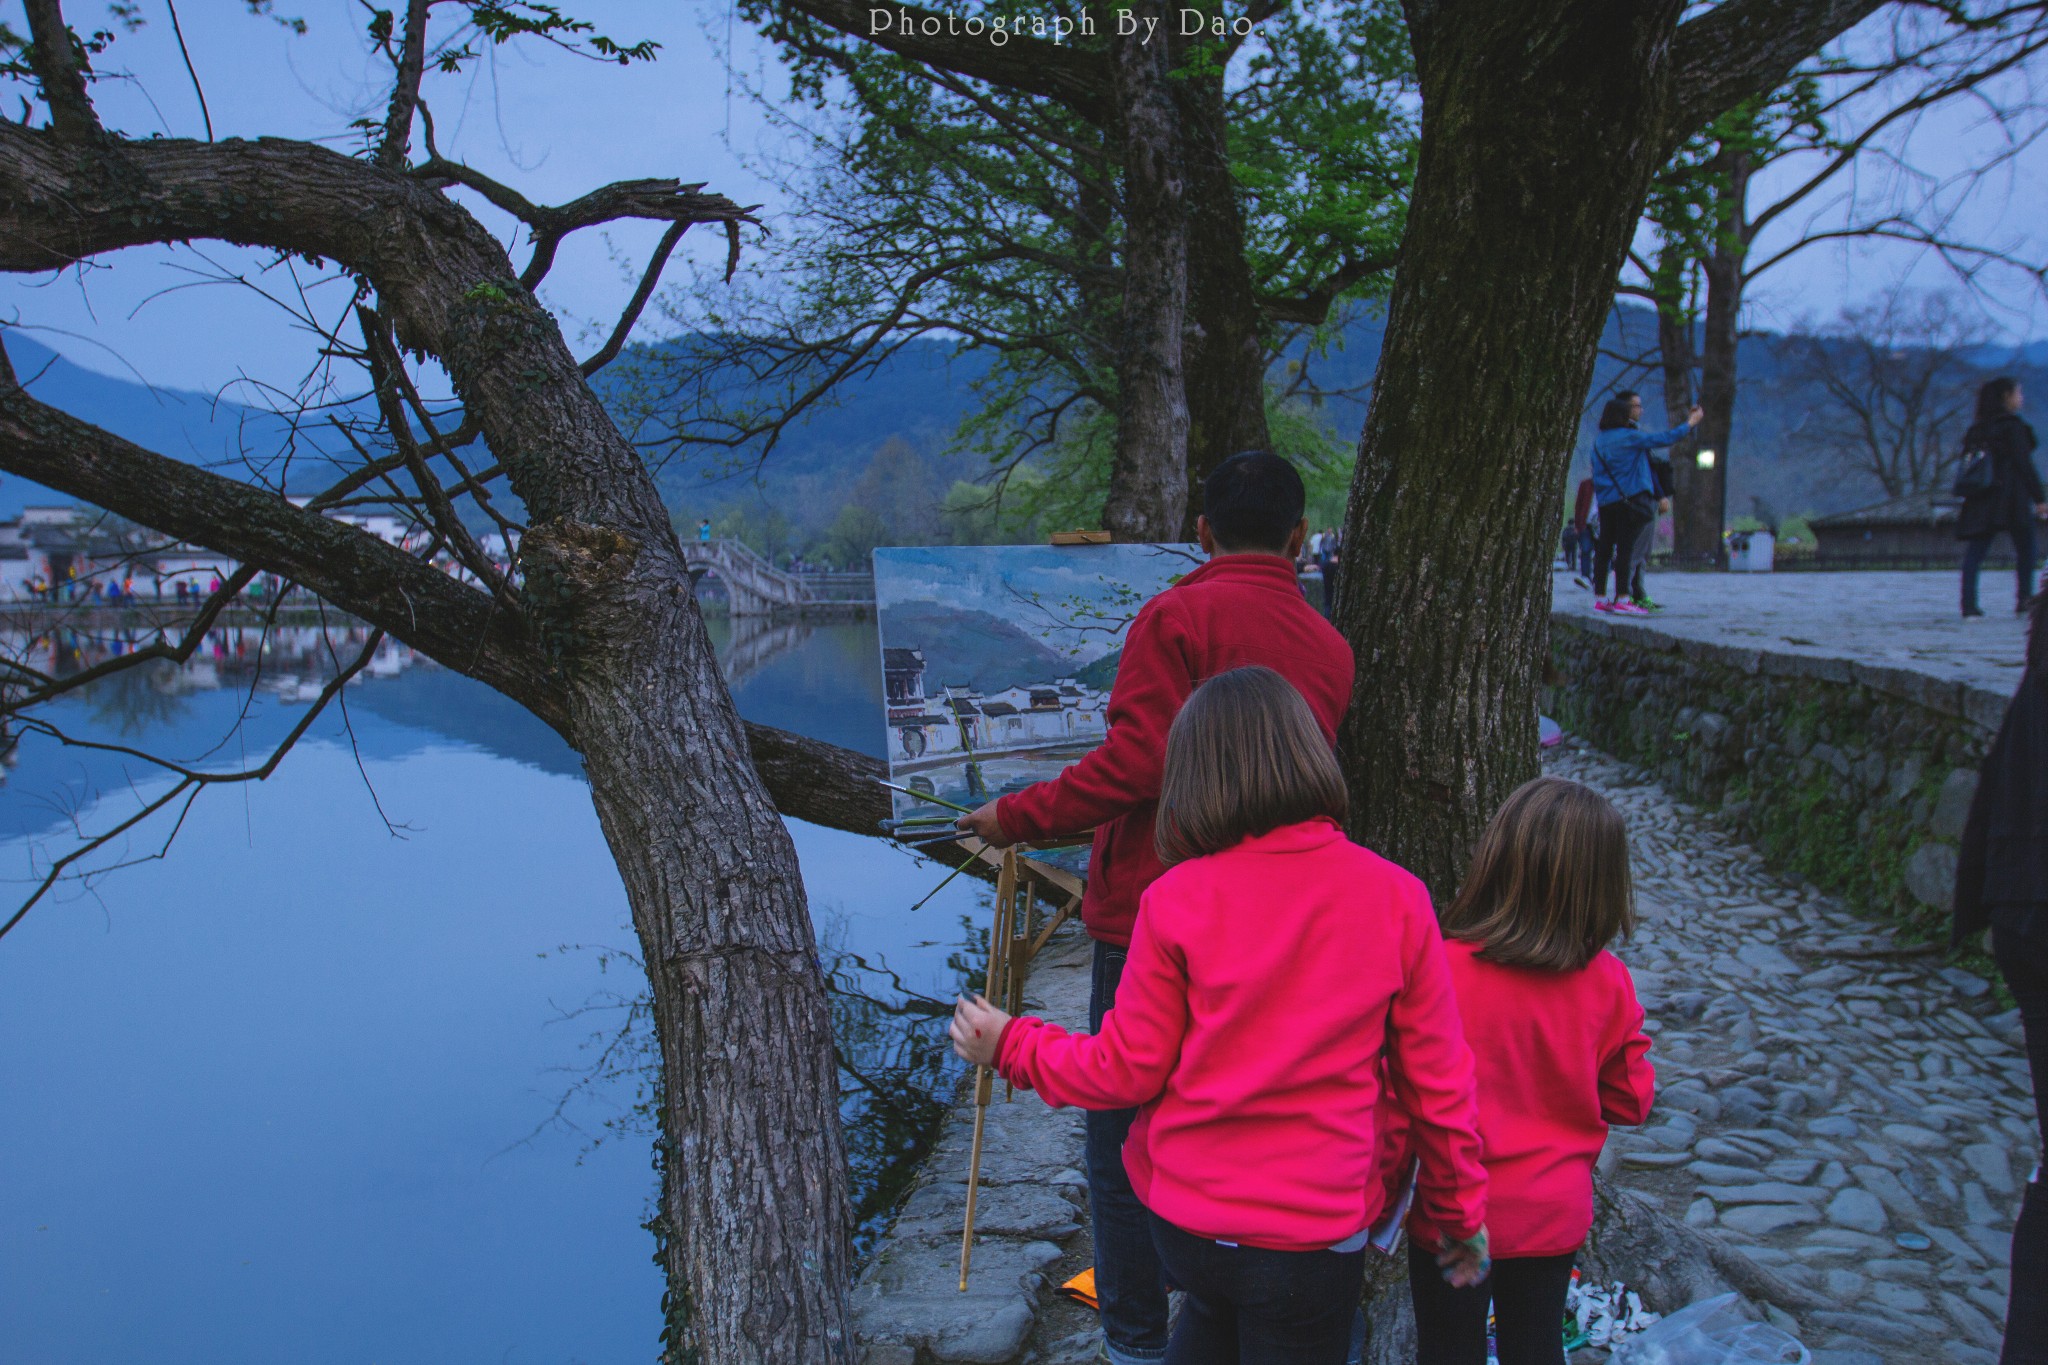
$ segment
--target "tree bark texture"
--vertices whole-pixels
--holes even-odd
[[[718,672],[671,525],[644,466],[588,388],[553,319],[518,282],[502,248],[472,216],[418,179],[297,141],[74,141],[17,124],[0,124],[0,270],[41,272],[134,244],[213,238],[335,261],[371,282],[404,347],[437,356],[531,515],[522,550],[524,627],[511,639],[491,624],[492,598],[471,588],[468,623],[437,615],[438,631],[392,627],[402,640],[433,634],[444,657],[464,630],[477,672],[536,709],[585,756],[597,813],[628,893],[654,992],[664,1077],[662,1227],[670,1288],[668,1357],[730,1363],[847,1360],[848,1212],[827,1001],[792,843],[754,774],[748,740]],[[15,392],[0,431],[0,466],[231,553],[303,543],[303,562],[256,557],[326,591],[337,605],[375,619],[399,617],[408,590],[401,569],[316,545],[322,519],[276,500],[260,525],[239,528],[213,508],[155,504],[148,483],[225,496],[202,470],[173,474],[103,442],[67,462],[25,436],[44,414]]]
[[[1182,535],[1191,540],[1206,478],[1225,458],[1240,451],[1270,447],[1265,388],[1267,354],[1262,313],[1250,272],[1242,197],[1229,163],[1224,91],[1220,77],[1202,71],[1176,80],[1187,177],[1186,209],[1188,296],[1184,370],[1188,421],[1185,476],[1188,490]]]
[[[1466,0],[1410,0],[1406,6],[1424,109],[1418,165],[1380,365],[1352,488],[1336,617],[1359,659],[1357,692],[1341,738],[1356,836],[1421,876],[1439,899],[1453,893],[1483,825],[1513,787],[1536,773],[1537,687],[1547,653],[1551,555],[1557,508],[1602,325],[1651,176],[1685,135],[1721,109],[1779,81],[1794,62],[1876,7],[1876,0],[1732,0],[1680,26],[1680,0],[1617,6],[1574,0],[1505,5]]]
[[[1536,688],[1548,646],[1548,554],[1579,409],[1630,232],[1661,152],[1658,36],[1667,34],[1678,5],[1660,2],[1629,18],[1557,0],[1528,6],[1442,5],[1411,21],[1424,102],[1418,172],[1347,516],[1347,557],[1335,617],[1358,654],[1358,685],[1342,739],[1356,835],[1422,877],[1440,900],[1455,888],[1480,829],[1507,792],[1536,773]]]
[[[1668,297],[1660,287],[1656,300],[1658,349],[1665,424],[1672,427],[1684,422],[1696,397],[1694,375],[1697,359],[1692,320],[1685,307],[1683,272],[1674,272]],[[1698,469],[1696,451],[1700,444],[1696,439],[1683,439],[1669,451],[1673,477],[1674,559],[1711,562],[1718,546],[1718,536],[1712,537],[1703,553],[1697,529],[1704,478],[1710,472]]]
[[[1713,562],[1726,562],[1722,535],[1728,520],[1727,489],[1732,457],[1732,424],[1737,399],[1740,308],[1746,287],[1745,266],[1750,230],[1745,211],[1754,155],[1741,149],[1724,149],[1721,157],[1723,178],[1717,186],[1718,232],[1715,246],[1704,263],[1706,306],[1701,346],[1700,395],[1703,418],[1698,434],[1699,446],[1717,452],[1713,469],[1696,471],[1698,485],[1689,530],[1688,552],[1704,554],[1710,541]]]
[[[1188,300],[1188,246],[1182,135],[1170,83],[1169,15],[1163,0],[1146,0],[1134,12],[1158,20],[1158,37],[1145,42],[1144,31],[1111,37],[1112,78],[1121,138],[1125,224],[1124,296],[1117,363],[1119,391],[1114,462],[1103,517],[1103,526],[1121,541],[1162,541],[1179,537],[1187,506],[1188,411],[1183,342]]]
[[[1743,210],[1754,156],[1740,149],[1724,147],[1708,166],[1714,181],[1715,244],[1702,264],[1706,285],[1706,310],[1696,363],[1689,329],[1683,338],[1686,366],[1698,365],[1700,376],[1696,398],[1705,413],[1692,447],[1716,452],[1712,468],[1699,468],[1696,459],[1678,459],[1674,469],[1674,558],[1684,563],[1715,565],[1725,563],[1724,533],[1727,523],[1727,485],[1731,456],[1732,421],[1736,399],[1738,326],[1749,228]],[[1667,358],[1663,366],[1668,376],[1672,362]],[[1660,348],[1667,341],[1660,327]],[[1681,409],[1673,420],[1684,420]]]

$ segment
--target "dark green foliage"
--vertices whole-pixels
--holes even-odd
[[[932,72],[805,19],[772,0],[746,0],[739,11],[783,45],[794,95],[809,104],[810,155],[783,173],[794,219],[748,261],[760,284],[736,306],[723,286],[671,304],[673,318],[721,340],[651,378],[649,387],[705,393],[685,377],[739,365],[755,382],[657,422],[651,441],[665,450],[764,450],[782,437],[775,415],[885,364],[909,339],[947,337],[990,358],[971,375],[973,406],[955,439],[985,462],[978,480],[1020,500],[1005,516],[1055,529],[1098,525],[1116,408],[1123,235],[1119,151],[1100,126],[1057,102]],[[1413,75],[1398,6],[1386,0],[1327,0],[1270,14],[1240,46],[1199,39],[1176,45],[1189,108],[1213,95],[1245,224],[1243,250],[1256,296],[1280,301],[1259,325],[1269,358],[1320,351],[1355,304],[1381,294],[1402,227],[1415,146]],[[1276,376],[1269,409],[1311,467],[1328,467],[1333,488],[1348,474],[1348,448],[1309,407],[1315,388],[1303,367]],[[1100,53],[1112,6],[1061,0],[1044,15],[1094,19],[1098,36],[1073,39],[1068,48]],[[994,0],[957,0],[938,9],[985,19],[1012,11]],[[1200,7],[1230,23],[1248,6],[1213,2]]]

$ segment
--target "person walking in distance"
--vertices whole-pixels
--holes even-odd
[[[2019,380],[2004,375],[1988,381],[1979,388],[1973,422],[1965,433],[1963,463],[1955,491],[1963,496],[1956,536],[1965,543],[1961,583],[1961,611],[1964,618],[1982,617],[1978,594],[1980,572],[1996,534],[2009,535],[2016,555],[2016,612],[2026,612],[2033,598],[2036,551],[2035,520],[2048,512],[2048,497],[2032,457],[2038,441],[2031,426],[2019,416],[2024,396]]]
[[[2048,594],[2041,594],[2030,611],[2025,670],[1984,761],[1962,835],[1953,899],[1952,946],[1975,945],[1988,928],[1992,956],[2019,1010],[2037,1115],[2036,1144],[2047,1125],[2042,1112],[2048,1104]],[[2002,1365],[2048,1365],[2048,1200],[2037,1164],[2026,1184],[2013,1232]],[[2034,1143],[2022,1143],[2016,1155],[2024,1171],[2033,1155]]]
[[[1629,599],[1645,528],[1654,524],[1658,509],[1657,485],[1650,464],[1650,451],[1672,445],[1698,425],[1704,412],[1695,404],[1684,423],[1664,432],[1645,433],[1635,427],[1643,411],[1640,396],[1625,392],[1608,401],[1603,410],[1590,461],[1601,526],[1595,553],[1594,574],[1595,610],[1625,615],[1648,615],[1647,609]],[[1614,571],[1613,597],[1607,597],[1608,573]]]
[[[1427,1273],[1462,1287],[1486,1277],[1486,1185],[1476,1124],[1474,1075],[1429,894],[1417,878],[1344,837],[1345,786],[1320,722],[1295,689],[1271,669],[1244,666],[1205,681],[1170,726],[1156,823],[1158,851],[1168,868],[1145,892],[1118,998],[1091,1036],[997,1010],[979,997],[959,1001],[950,1032],[957,1053],[1054,1103],[1091,1109],[1140,1105],[1121,1156],[1167,1276],[1186,1294],[1163,1358],[1171,1365],[1343,1365],[1358,1309],[1369,1235],[1388,1205],[1386,1185],[1378,1179],[1380,1096],[1414,1119],[1417,1202],[1443,1232]]]
[[[1577,535],[1576,557],[1573,562],[1574,581],[1580,588],[1591,589],[1598,527],[1594,481],[1588,476],[1580,481],[1575,494],[1572,523]]]
[[[1242,452],[1223,461],[1205,480],[1197,535],[1210,560],[1142,607],[1129,627],[1107,707],[1106,740],[1055,778],[990,802],[962,818],[959,825],[995,847],[1094,831],[1083,909],[1084,926],[1095,941],[1090,1013],[1093,1030],[1116,1002],[1143,893],[1165,870],[1155,847],[1154,823],[1169,727],[1198,684],[1232,668],[1256,664],[1272,668],[1302,694],[1326,741],[1333,741],[1353,689],[1354,661],[1347,642],[1303,596],[1294,567],[1308,532],[1304,485],[1292,464],[1268,452]],[[1144,1365],[1165,1358],[1168,1320],[1165,1280],[1144,1211],[1126,1173],[1122,1150],[1137,1109],[1122,1107],[1087,1114],[1086,1165],[1096,1250],[1096,1285],[1107,1357],[1117,1365]]]

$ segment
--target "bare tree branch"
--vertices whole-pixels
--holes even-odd
[[[272,494],[143,449],[37,401],[15,383],[11,368],[0,369],[0,468],[141,522],[185,542],[201,545],[272,572],[285,574],[345,610],[377,625],[438,661],[503,691],[560,731],[568,727],[560,684],[522,620],[476,590],[370,534],[298,507]]]
[[[581,363],[582,374],[589,376],[611,363],[619,355],[659,281],[663,269],[690,224],[679,222],[671,225],[664,233],[643,272],[639,283],[624,309],[610,336],[600,349]]]
[[[404,29],[395,64],[395,84],[389,100],[381,138],[373,157],[377,164],[391,170],[401,169],[405,164],[411,129],[425,67],[428,19],[432,0],[408,0]]]
[[[54,861],[49,870],[27,898],[0,927],[1,939],[58,883],[69,868],[184,797],[188,811],[191,799],[208,786],[267,780],[341,689],[367,667],[384,637],[383,631],[373,631],[363,650],[328,683],[266,760],[255,768],[229,772],[211,772],[182,765],[130,747],[81,741],[36,718],[20,722],[28,728],[48,735],[67,746],[118,752],[147,761],[179,777],[164,794]],[[164,842],[164,851],[177,833],[175,826]]]
[[[23,0],[32,40],[27,54],[51,117],[51,130],[59,139],[82,143],[98,138],[102,131],[87,89],[87,55],[63,17],[60,0]]]
[[[1672,147],[1726,109],[1777,87],[1802,60],[1879,8],[1884,0],[1729,0],[1680,25],[1673,40],[1670,77],[1671,115],[1663,134]]]

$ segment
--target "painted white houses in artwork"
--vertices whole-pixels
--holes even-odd
[[[891,764],[896,769],[1063,748],[1086,748],[1100,742],[1106,732],[1106,695],[1070,677],[1012,687],[989,695],[961,684],[944,685],[935,697],[926,693],[924,652],[915,648],[884,649],[884,681]]]

